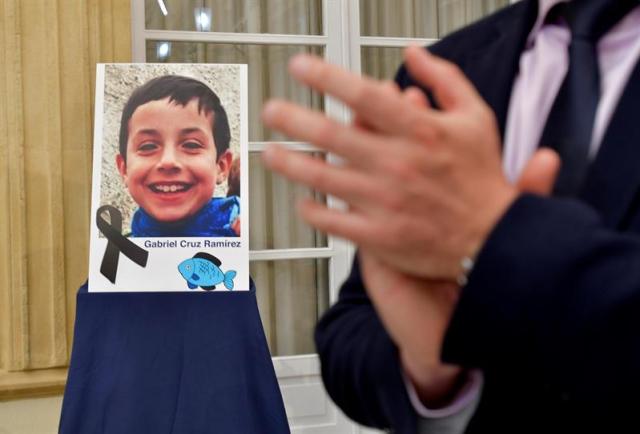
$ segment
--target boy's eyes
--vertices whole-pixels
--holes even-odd
[[[157,149],[158,145],[149,141],[138,146],[138,152],[146,153],[151,152]]]
[[[160,147],[159,143],[151,142],[143,142],[138,146],[136,151],[141,154],[151,154],[157,151]],[[194,140],[188,140],[181,143],[179,146],[187,152],[193,152],[198,151],[205,148],[203,144],[198,141]]]
[[[185,149],[190,150],[197,150],[203,148],[204,146],[200,143],[196,141],[185,141],[182,145]]]

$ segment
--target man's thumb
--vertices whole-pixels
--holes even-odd
[[[551,194],[561,163],[559,156],[556,152],[548,148],[540,148],[529,161],[516,185],[520,191],[530,193],[542,195],[547,195]]]

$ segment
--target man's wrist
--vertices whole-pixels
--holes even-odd
[[[464,369],[459,366],[440,363],[427,366],[417,363],[410,357],[405,352],[401,352],[401,362],[407,378],[413,386],[419,399],[426,407],[435,409],[447,406],[455,397],[466,382],[466,377]]]
[[[473,414],[479,402],[483,387],[484,379],[482,372],[476,369],[465,370],[465,383],[448,405],[438,408],[431,408],[426,406],[420,399],[414,386],[403,371],[403,376],[409,399],[413,408],[418,415],[421,421],[432,427],[434,421],[453,418],[459,422],[461,417],[468,421]],[[420,432],[432,432],[428,429]],[[462,432],[462,430],[458,430],[457,432]]]
[[[496,192],[492,199],[488,199],[484,211],[485,215],[481,218],[479,213],[477,222],[482,222],[477,228],[470,240],[467,247],[459,258],[457,266],[458,271],[455,280],[459,287],[464,287],[468,282],[468,278],[475,264],[475,260],[481,250],[489,237],[497,225],[503,217],[520,195],[520,194],[512,185],[504,184]]]

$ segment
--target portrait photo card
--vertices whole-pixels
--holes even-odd
[[[95,107],[89,272],[89,292],[164,292],[249,291],[248,200],[248,131],[247,66],[236,64],[99,64],[97,69]]]

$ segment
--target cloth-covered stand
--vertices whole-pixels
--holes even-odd
[[[74,341],[68,379],[64,397],[60,425],[60,434],[158,434],[215,433],[220,434],[289,433],[287,418],[259,315],[253,281],[250,291],[181,293],[88,293],[86,284],[78,291]]]

